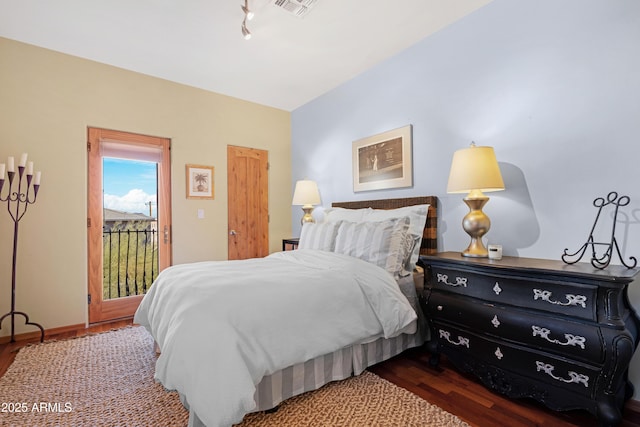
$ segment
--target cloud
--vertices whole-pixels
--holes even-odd
[[[151,201],[152,203],[152,216],[156,217],[156,195],[150,195],[140,189],[131,189],[126,195],[120,196],[104,194],[103,201],[104,208],[112,209],[132,213],[141,213],[147,215],[149,214],[149,206],[145,204]]]

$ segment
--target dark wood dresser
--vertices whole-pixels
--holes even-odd
[[[430,363],[437,366],[440,354],[444,354],[459,370],[475,374],[487,387],[511,397],[530,397],[555,410],[585,409],[598,417],[600,425],[611,426],[619,424],[624,403],[633,393],[633,386],[628,380],[628,366],[638,343],[640,320],[628,301],[627,287],[639,270],[613,265],[604,270],[597,270],[587,263],[568,265],[560,261],[510,257],[494,260],[462,257],[458,252],[446,252],[431,256],[421,256],[419,262],[425,270],[425,287],[421,302],[430,323],[431,339],[427,345],[432,355]]]

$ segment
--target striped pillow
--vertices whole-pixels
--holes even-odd
[[[298,248],[299,249],[313,249],[327,251],[333,251],[335,246],[336,236],[341,222],[328,222],[326,223],[305,223],[302,227]]]
[[[429,208],[428,204],[422,204],[387,210],[383,209],[373,209],[367,212],[362,221],[380,221],[395,218],[409,217],[410,222],[409,229],[409,233],[415,238],[415,243],[412,247],[411,251],[405,261],[404,271],[413,271],[419,257],[421,242]]]
[[[340,225],[336,239],[335,252],[355,257],[370,262],[383,268],[396,277],[400,276],[403,271],[403,262],[405,251],[405,239],[409,226],[409,217],[396,218],[378,222],[367,222],[355,223],[345,221]]]

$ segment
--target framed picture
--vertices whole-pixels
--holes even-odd
[[[214,167],[198,165],[188,164],[186,166],[186,195],[187,199],[214,199]]]
[[[403,127],[358,140],[353,142],[352,150],[353,160],[353,184],[354,192],[393,188],[412,187],[412,126],[408,125]]]

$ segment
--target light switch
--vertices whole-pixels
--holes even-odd
[[[205,213],[204,209],[198,209],[197,211],[197,215],[198,219],[204,219],[205,217]]]

